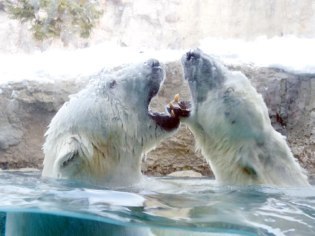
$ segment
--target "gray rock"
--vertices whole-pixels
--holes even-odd
[[[170,174],[167,176],[176,177],[201,177],[203,176],[199,173],[191,170],[186,170],[188,171],[177,171]]]
[[[5,150],[9,148],[10,146],[14,146],[19,144],[22,138],[23,134],[24,133],[20,130],[11,126],[9,123],[2,123],[2,127],[0,127],[0,150]]]
[[[41,148],[44,141],[44,134],[48,124],[53,116],[61,106],[68,98],[69,94],[78,91],[81,86],[70,81],[66,82],[45,83],[41,83],[33,81],[24,81],[20,82],[1,85],[0,102],[1,109],[0,114],[0,169],[22,168],[27,167],[38,168],[42,167],[43,156]]]

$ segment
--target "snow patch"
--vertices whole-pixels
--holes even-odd
[[[72,80],[81,79],[99,72],[100,71],[105,68],[111,68],[119,65],[144,61],[150,58],[156,58],[165,63],[179,59],[184,52],[166,50],[156,51],[152,50],[142,51],[136,48],[120,47],[110,43],[104,43],[102,44],[83,49],[50,49],[44,52],[37,52],[30,54],[23,53],[9,54],[0,54],[0,62],[1,66],[0,71],[0,84],[8,82],[13,82],[27,80],[36,80],[42,82],[53,82],[57,80]]]
[[[0,84],[15,81],[32,80],[36,80],[40,82],[53,82],[57,80],[75,80],[82,79],[97,73],[103,69],[109,69],[119,65],[144,61],[150,58],[155,58],[164,63],[175,61],[179,61],[182,55],[190,49],[178,50],[161,50],[157,51],[150,49],[143,49],[127,47],[121,47],[108,42],[82,49],[59,49],[53,48],[43,52],[35,52],[31,54],[16,53],[14,54],[0,54]],[[259,38],[254,41],[248,41],[233,39],[218,39],[208,38],[200,41],[199,47],[207,53],[216,56],[226,64],[233,65],[250,64],[260,67],[274,67],[281,68],[294,73],[315,73],[315,39],[298,38],[293,36],[288,37],[277,37],[270,39],[263,37]]]
[[[209,38],[200,41],[200,48],[207,53],[217,56],[226,64],[232,65],[251,64],[258,67],[274,67],[283,69],[295,73],[315,73],[315,39],[299,38],[292,36],[288,36],[286,37],[276,37],[269,39],[265,37],[260,37],[253,41],[248,41],[233,39],[226,40]]]

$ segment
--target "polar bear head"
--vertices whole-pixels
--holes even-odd
[[[148,107],[151,100],[158,92],[164,78],[165,73],[162,65],[156,60],[152,59],[142,63],[131,65],[124,65],[120,67],[112,69],[112,71],[108,71],[102,72],[99,76],[102,78],[96,78],[96,85],[98,88],[99,96],[107,96],[108,98],[120,103],[130,112],[129,115],[146,116],[148,115]]]
[[[214,92],[222,87],[225,80],[224,75],[223,76],[224,71],[221,65],[214,60],[209,56],[204,54],[201,50],[198,49],[187,52],[182,58],[182,62],[184,70],[185,79],[188,81],[194,105],[202,104],[207,98],[208,94],[210,91]]]
[[[131,184],[137,181],[141,175],[141,156],[155,146],[158,142],[172,133],[179,125],[179,118],[173,117],[165,113],[151,112],[148,107],[151,100],[158,92],[164,78],[164,68],[157,60],[152,59],[142,63],[123,66],[109,71],[105,71],[96,76],[86,88],[71,97],[69,101],[63,105],[52,120],[46,133],[46,140],[43,148],[45,156],[43,176],[78,179],[99,184],[106,184],[111,183],[119,185]]]
[[[258,94],[247,78],[240,72],[236,72],[230,71],[225,67],[216,59],[204,53],[200,50],[196,49],[185,54],[182,59],[184,70],[185,78],[188,82],[192,97],[192,105],[191,118],[197,122],[198,126],[208,126],[201,129],[205,131],[212,137],[216,137],[216,140],[222,138],[225,142],[229,140],[229,144],[234,139],[254,139],[258,141],[261,137],[261,133],[265,128],[265,126],[270,126],[270,121],[267,108],[260,94]]]

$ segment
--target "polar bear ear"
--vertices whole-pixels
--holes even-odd
[[[62,147],[57,158],[56,159],[54,167],[55,171],[61,176],[58,177],[64,177],[74,175],[80,168],[81,162],[83,161],[81,157],[80,156],[80,144],[77,139],[74,138],[74,137],[70,137],[65,143]]]
[[[256,170],[252,167],[248,165],[246,166],[241,166],[241,170],[243,174],[247,176],[252,178],[253,179],[257,179],[258,177]]]
[[[79,154],[77,150],[73,150],[75,151],[70,152],[63,156],[59,162],[59,166],[62,168],[66,168],[67,167],[73,162],[77,159]]]

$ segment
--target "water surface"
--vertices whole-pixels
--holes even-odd
[[[147,178],[139,185],[127,188],[107,189],[96,186],[80,185],[72,181],[44,179],[40,178],[40,172],[32,171],[1,171],[0,176],[0,227],[2,236],[7,229],[7,235],[150,235],[311,235],[315,235],[315,187],[297,188],[245,187],[217,186],[212,179],[204,178]],[[5,219],[7,223],[5,230]]]

